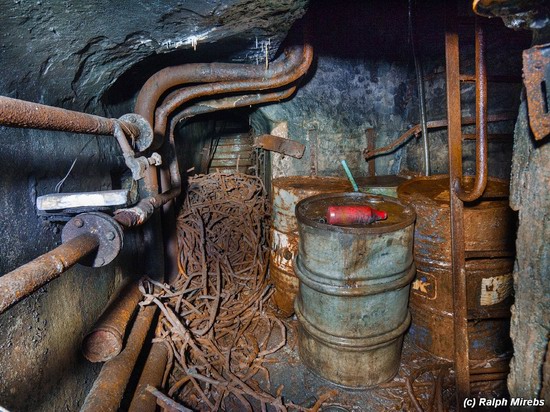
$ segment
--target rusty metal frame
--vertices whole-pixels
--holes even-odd
[[[536,140],[541,140],[550,134],[550,112],[549,108],[550,84],[550,44],[545,44],[528,49],[523,52],[523,65],[524,83],[526,90],[530,126]]]
[[[451,8],[447,8],[445,41],[446,67],[447,101],[450,190],[451,250],[453,285],[453,298],[455,349],[455,365],[457,408],[463,410],[462,401],[470,396],[470,381],[468,322],[466,276],[465,266],[466,262],[464,232],[464,202],[478,199],[486,188],[487,174],[487,78],[485,63],[485,44],[483,30],[477,17],[475,30],[476,76],[476,174],[473,191],[465,192],[462,182],[462,147],[460,75],[459,56],[459,42],[457,26],[456,11]]]

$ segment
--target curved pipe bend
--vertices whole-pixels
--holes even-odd
[[[172,88],[191,83],[223,82],[247,79],[268,79],[277,77],[292,69],[296,62],[296,58],[300,56],[300,47],[296,46],[285,50],[283,55],[266,70],[264,66],[247,64],[225,63],[207,63],[187,64],[166,68],[156,73],[148,79],[140,91],[136,101],[135,113],[140,114],[153,126],[155,109],[162,95]]]
[[[486,51],[484,31],[476,18],[475,35],[475,43],[476,65],[475,69],[476,85],[476,134],[478,138],[476,142],[476,172],[473,189],[469,192],[464,189],[462,179],[457,179],[452,183],[456,193],[460,200],[464,202],[471,202],[480,198],[485,190],[487,182],[488,163],[487,124],[487,90]],[[460,145],[460,152],[462,151],[461,142],[454,142]]]

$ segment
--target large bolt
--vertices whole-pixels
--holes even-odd
[[[84,223],[82,219],[78,218],[76,218],[73,220],[73,224],[78,228],[79,228],[83,227]]]
[[[107,239],[113,241],[115,237],[115,233],[111,231],[109,231],[108,233],[107,231],[106,237]]]

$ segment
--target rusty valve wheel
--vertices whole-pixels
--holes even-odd
[[[97,212],[81,213],[69,221],[62,230],[62,242],[64,243],[84,233],[89,233],[97,237],[99,241],[99,246],[96,253],[84,258],[80,263],[87,266],[96,267],[101,267],[106,265],[113,261],[118,255],[123,246],[123,231],[121,226],[110,216],[104,213]]]

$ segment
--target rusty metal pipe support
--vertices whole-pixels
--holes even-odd
[[[476,146],[476,172],[473,189],[469,192],[465,190],[461,181],[462,171],[462,166],[458,175],[459,178],[451,182],[459,198],[464,202],[471,202],[477,200],[483,193],[486,187],[488,163],[487,154],[488,150],[487,137],[487,78],[485,48],[486,50],[484,32],[478,17],[476,17],[475,34],[475,52],[476,56],[475,60],[476,82],[476,133],[477,137]],[[460,156],[462,152],[462,139],[452,142],[460,152]]]
[[[124,129],[128,131],[132,138],[137,138],[140,134],[140,129],[134,124],[127,122],[60,108],[35,103],[3,96],[0,96],[0,125],[14,127],[31,128],[58,131],[100,135],[113,135],[115,126],[118,122],[122,122]]]
[[[91,234],[81,234],[51,251],[16,269],[0,277],[0,313],[2,313],[14,304],[35,291],[47,283],[59,276],[92,252],[98,248],[100,243],[98,237]]]
[[[122,151],[126,166],[131,170],[133,179],[137,181],[143,178],[147,170],[151,166],[158,166],[162,164],[162,160],[159,154],[155,152],[148,158],[143,156],[137,157],[134,151],[128,141],[122,125],[118,123],[114,127],[114,135]]]

